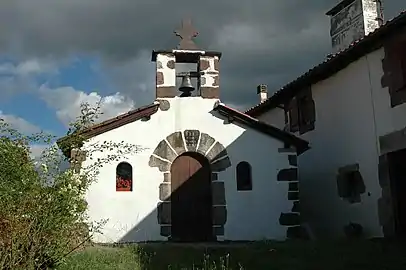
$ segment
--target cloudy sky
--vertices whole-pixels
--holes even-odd
[[[173,49],[178,41],[172,31],[178,28],[183,17],[191,17],[200,34],[196,40],[200,48],[224,52],[221,61],[221,95],[223,102],[242,109],[257,103],[256,84],[267,83],[271,92],[293,79],[322,60],[330,52],[329,19],[324,13],[336,4],[338,0],[253,0],[249,1],[233,0],[207,0],[203,1],[183,0],[31,0],[0,0],[0,116],[24,132],[48,131],[57,136],[65,135],[67,124],[76,117],[80,103],[84,101],[95,102],[102,98],[105,117],[110,117],[154,101],[155,66],[150,60],[152,49]],[[390,19],[406,8],[406,1],[402,0],[384,1],[385,19]]]

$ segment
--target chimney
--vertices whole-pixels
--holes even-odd
[[[383,23],[382,0],[341,0],[336,6],[326,13],[326,15],[330,16],[330,22],[331,26],[330,30],[330,34],[332,41],[332,45],[333,53],[335,53],[346,48],[355,41],[367,35],[380,27]]]
[[[264,102],[267,98],[267,85],[263,84],[261,84],[257,86],[257,93],[260,97],[260,103]]]

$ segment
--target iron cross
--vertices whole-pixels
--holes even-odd
[[[196,45],[192,39],[198,35],[198,33],[192,25],[192,23],[190,19],[186,19],[182,20],[182,28],[179,30],[174,31],[175,35],[181,38],[181,40],[178,46],[178,49],[189,50],[194,50],[198,49]]]

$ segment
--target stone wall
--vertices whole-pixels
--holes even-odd
[[[204,98],[213,98],[218,99],[220,94],[219,81],[219,56],[200,56],[199,69],[202,73],[200,80],[201,86],[200,84],[201,96]]]
[[[297,162],[297,154],[295,149],[289,148],[279,148],[279,153],[287,156],[289,163],[289,167],[280,170],[277,175],[277,180],[285,183],[289,185],[288,192],[287,196],[289,201],[292,201],[292,207],[291,212],[282,212],[280,216],[279,221],[280,225],[288,227],[286,234],[287,238],[307,238],[307,234],[305,230],[301,225],[300,212],[299,187],[298,173]]]
[[[177,96],[176,84],[175,55],[168,53],[157,54],[156,65],[156,98],[169,98]]]

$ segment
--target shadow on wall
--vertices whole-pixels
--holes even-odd
[[[160,202],[157,207],[141,222],[121,239],[122,242],[132,242],[136,239],[140,238],[137,234],[142,234],[155,227],[157,223],[160,224],[160,235],[169,238],[170,240],[182,242],[203,242],[216,240],[213,224],[226,222],[219,222],[218,217],[213,215],[217,210],[213,211],[212,196],[212,181],[210,164],[207,158],[200,154],[195,152],[185,152],[174,160],[170,170],[172,181],[160,184]]]
[[[224,226],[227,221],[227,205],[245,205],[244,196],[235,198],[229,197],[230,202],[226,202],[225,187],[224,179],[219,178],[218,173],[227,170],[235,170],[236,163],[232,166],[228,153],[232,153],[233,158],[240,162],[247,156],[252,158],[254,153],[259,156],[266,155],[268,150],[264,146],[253,145],[253,140],[249,132],[245,132],[226,148],[209,135],[198,130],[185,130],[183,136],[180,131],[173,133],[160,142],[150,157],[149,166],[158,168],[163,175],[162,182],[159,187],[159,202],[156,208],[118,241],[122,243],[139,241],[143,239],[171,240],[177,242],[209,242],[219,240],[224,236]],[[293,238],[300,237],[302,232],[300,225],[297,176],[297,172],[292,174],[286,174],[285,178],[277,180],[285,181],[286,187],[289,186],[289,192],[269,197],[271,190],[264,190],[258,187],[254,196],[272,198],[273,205],[278,205],[278,200],[290,201],[293,208],[285,213],[281,213],[282,207],[269,208],[265,214],[275,216],[275,220],[259,230],[269,231],[269,226],[274,226],[278,229],[276,238],[284,237]],[[256,229],[259,223],[264,223],[264,217],[254,211],[264,211],[260,200],[250,200],[254,202],[248,212],[253,213],[258,220],[250,220],[253,225],[252,229]],[[260,174],[269,173],[269,168],[264,167],[263,171],[257,173]],[[229,121],[215,112],[211,113],[227,122]],[[155,230],[159,223],[159,231]],[[259,148],[263,153],[257,153]],[[245,218],[242,213],[239,218]],[[236,179],[227,179],[232,182]],[[251,238],[247,234],[246,238]]]

